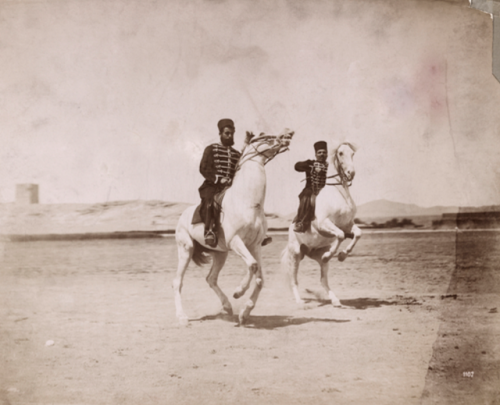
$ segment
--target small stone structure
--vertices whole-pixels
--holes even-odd
[[[37,184],[17,184],[16,187],[16,203],[24,205],[29,204],[39,204],[39,188]]]

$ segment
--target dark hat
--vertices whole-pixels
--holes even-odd
[[[326,150],[327,150],[327,143],[324,141],[319,141],[314,144],[314,148],[316,152],[321,149]]]
[[[230,119],[222,119],[217,123],[219,131],[220,132],[226,127],[230,127],[234,129],[234,122]]]

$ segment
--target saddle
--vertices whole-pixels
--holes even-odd
[[[214,196],[214,201],[215,205],[219,211],[221,211],[220,210],[222,206],[222,202],[226,192],[227,188],[225,188]],[[194,212],[191,224],[196,225],[194,224],[202,223],[204,222],[201,216],[200,212],[202,207],[202,203],[200,203],[196,208]]]
[[[200,213],[201,212],[202,204],[200,203],[195,209],[192,220],[191,224],[195,225],[204,222]],[[220,211],[222,207],[222,202],[226,192],[228,188],[226,188],[219,193],[215,194],[214,198],[214,202],[218,210]],[[272,242],[272,237],[266,236],[260,245],[265,246]],[[216,228],[217,238],[218,241],[221,231],[222,233],[222,229],[220,223],[217,223]]]

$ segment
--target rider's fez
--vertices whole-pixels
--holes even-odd
[[[316,160],[306,160],[308,161],[300,162],[296,163],[295,170],[299,172],[306,172],[306,184],[305,189],[310,189],[314,195],[317,195],[322,188],[326,185],[326,181],[328,168],[328,162],[326,161],[323,163]],[[314,146],[316,153],[319,149],[327,150],[327,143],[323,141],[319,141],[314,144]]]

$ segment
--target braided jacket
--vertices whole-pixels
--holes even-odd
[[[306,161],[295,163],[295,170],[299,172],[306,172],[306,185],[304,189],[301,194],[302,196],[304,193],[318,195],[321,189],[326,185],[326,181],[328,168],[328,162],[321,163],[321,162],[314,160],[306,160]]]
[[[199,189],[201,198],[210,198],[217,192],[230,185],[235,174],[237,164],[242,153],[231,147],[227,147],[217,143],[206,146],[200,165],[200,172],[206,180]],[[231,179],[229,183],[223,184],[220,182],[223,177]]]

